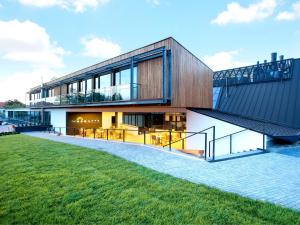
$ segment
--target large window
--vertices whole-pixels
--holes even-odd
[[[68,94],[74,93],[73,92],[73,84],[68,84]]]
[[[76,93],[78,90],[78,84],[76,81],[75,83],[69,84],[68,87],[68,92],[69,94],[74,93]]]
[[[50,125],[51,120],[51,116],[50,112],[45,111],[43,114],[39,111],[8,111],[8,117],[11,119],[19,120],[21,122],[28,122],[38,124]],[[43,119],[42,117],[43,115]]]
[[[86,88],[87,92],[91,91],[93,88],[93,84],[92,79],[88,79],[87,81],[86,79]]]
[[[78,90],[78,83],[76,82],[74,83],[73,84],[73,91],[71,92],[76,93]]]
[[[100,87],[100,79],[101,78],[97,77],[95,79],[95,89],[99,89]]]
[[[130,84],[131,70],[132,69],[125,69],[127,70],[122,70],[121,73],[121,79],[120,83],[123,84]]]
[[[134,126],[141,127],[145,127],[145,115],[141,114],[124,114],[123,116],[123,120],[124,124],[132,125]]]
[[[40,93],[32,93],[31,96],[31,100],[35,100],[40,99]]]
[[[85,91],[85,81],[80,81],[79,84],[79,90],[77,91],[82,92],[84,93]]]
[[[164,130],[168,130],[173,129],[177,131],[181,131],[186,129],[186,118],[185,114],[181,113],[123,113],[123,123],[139,127],[150,128],[160,129]]]
[[[100,88],[104,88],[112,86],[111,85],[111,74],[108,74],[100,76]]]

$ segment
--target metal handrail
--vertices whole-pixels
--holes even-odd
[[[212,126],[210,127],[205,129],[198,132],[194,133],[193,134],[183,138],[177,140],[167,144],[162,147],[165,147],[171,145],[178,142],[186,139],[195,135],[200,134],[204,134],[206,133],[202,133],[205,131],[213,128],[214,127],[216,126]]]
[[[243,129],[243,130],[229,134],[215,139],[214,140],[215,141],[217,141],[224,138],[229,137],[231,136],[245,131],[247,130],[251,131],[248,129]],[[210,144],[213,140],[209,140],[211,141],[209,141]]]
[[[232,154],[232,139],[233,135],[234,135],[247,131],[253,131],[249,129],[245,129],[238,131],[227,135],[221,136],[223,137],[216,138],[212,140],[210,140],[208,145],[209,147],[209,153],[210,151],[211,142],[213,142],[215,145],[215,142],[225,138],[230,137],[230,154]],[[262,136],[263,134],[263,149],[261,150],[265,151],[266,150],[265,145],[265,135],[263,132]],[[216,153],[213,153],[213,157],[215,157],[214,154]],[[214,150],[215,152],[215,148],[214,146]]]

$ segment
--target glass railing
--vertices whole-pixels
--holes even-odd
[[[196,135],[196,132],[177,131],[171,130],[152,130],[140,129],[137,127],[120,128],[82,127],[81,128],[75,127],[52,127],[48,132],[54,132],[58,134],[64,134],[72,136],[76,136],[85,138],[102,139],[107,140],[141,144],[151,145],[162,148],[166,146],[166,145],[170,146],[168,149],[178,153],[185,153],[202,157],[204,157],[204,150],[205,148],[203,139],[198,148],[201,149],[195,151],[188,149],[186,138],[192,135]],[[199,150],[200,152],[202,148],[203,154],[199,154]],[[195,137],[199,139],[199,136]],[[190,150],[189,152],[185,150]]]
[[[97,89],[91,90],[85,93],[81,93],[83,92],[60,95],[55,97],[51,97],[34,100],[29,102],[30,106],[38,106],[61,105],[69,105],[87,103],[109,102],[116,101],[123,101],[136,100],[140,99],[139,93],[140,91],[140,84],[129,84],[114,86]],[[132,87],[132,99],[130,95],[131,92]]]

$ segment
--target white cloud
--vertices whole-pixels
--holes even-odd
[[[32,6],[41,8],[50,7],[59,7],[65,9],[72,10],[76,12],[83,12],[88,8],[94,8],[94,9],[109,2],[111,0],[19,0],[20,3],[24,5]]]
[[[283,21],[290,21],[298,19],[300,19],[300,1],[297,2],[292,5],[292,10],[290,11],[283,11],[278,14],[276,18],[276,20]]]
[[[12,99],[17,99],[23,102],[25,102],[25,95],[29,90],[31,88],[35,86],[40,85],[42,80],[42,76],[43,76],[43,80],[44,82],[49,81],[49,80],[57,75],[54,71],[47,69],[33,69],[35,70],[24,72],[16,72],[12,74],[11,74],[4,79],[4,78],[0,79],[0,101],[4,101]]]
[[[147,2],[152,4],[156,6],[160,5],[161,1],[160,3],[160,0],[147,0]]]
[[[22,22],[17,20],[7,21],[0,21],[0,57],[7,60],[23,62],[28,63],[33,66],[37,67],[56,68],[60,68],[64,66],[63,61],[63,55],[67,53],[63,48],[59,47],[55,42],[51,41],[49,36],[44,28],[30,21],[26,21]]]
[[[84,50],[83,55],[91,57],[95,57],[103,59],[111,58],[113,57],[121,54],[121,47],[117,44],[110,41],[104,38],[92,37],[86,38],[86,37],[81,39],[81,42],[84,46]]]
[[[52,70],[64,67],[63,57],[67,52],[53,41],[51,39],[45,29],[37,24],[30,21],[20,21],[16,20],[8,21],[0,21],[0,60],[7,60],[11,61],[13,66],[14,66],[16,62],[21,62],[25,64],[16,64],[18,71],[8,74],[0,73],[0,101],[11,99],[18,99],[24,102],[25,94],[31,87],[41,84],[41,77],[43,76],[44,83],[57,74]],[[22,67],[27,69],[20,72]],[[1,63],[5,65],[5,61]]]
[[[273,14],[277,4],[276,0],[260,0],[262,1],[252,4],[251,4],[246,7],[241,6],[238,2],[233,2],[227,5],[227,9],[219,14],[219,15],[211,22],[219,25],[225,25],[231,23],[249,23],[255,21],[261,21],[269,17]]]
[[[215,71],[226,69],[227,69],[249,65],[249,63],[237,60],[236,61],[236,56],[238,56],[239,52],[238,50],[234,50],[236,51],[231,51],[225,52],[227,51],[218,52],[212,55],[208,55],[204,56],[203,60],[209,67]]]

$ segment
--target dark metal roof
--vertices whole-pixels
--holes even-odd
[[[296,129],[282,126],[270,123],[268,123],[251,119],[235,115],[220,112],[215,110],[201,109],[193,108],[189,108],[189,110],[208,116],[214,118],[230,123],[241,127],[261,133],[277,138],[288,140],[298,140],[300,136],[300,129]]]
[[[218,111],[229,114],[236,115],[253,120],[262,121],[268,124],[275,124],[281,127],[293,128],[297,130],[300,129],[300,59],[294,59],[291,78],[287,80],[269,82],[253,83],[223,87],[221,87],[221,91],[217,102],[215,108]]]

